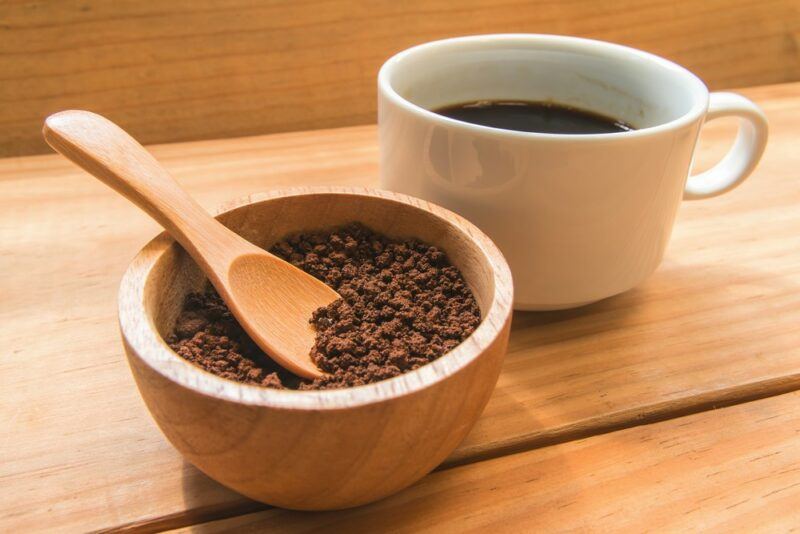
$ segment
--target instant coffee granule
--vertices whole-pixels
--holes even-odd
[[[460,273],[439,249],[416,240],[394,240],[376,233],[360,224],[351,224],[342,228],[293,236],[274,245],[269,251],[321,280],[336,290],[343,298],[315,311],[310,320],[318,332],[310,357],[327,375],[313,381],[298,378],[273,363],[249,338],[213,289],[189,295],[168,343],[180,356],[221,377],[272,388],[317,389],[352,387],[387,379],[427,364],[455,347],[473,332],[480,322],[480,311],[473,295]]]

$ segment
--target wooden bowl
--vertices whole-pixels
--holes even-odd
[[[292,232],[336,227],[355,220],[389,236],[418,238],[442,248],[463,274],[480,304],[483,320],[472,336],[435,362],[401,376],[367,386],[327,391],[284,391],[245,385],[215,376],[178,357],[162,339],[172,330],[186,293],[204,288],[205,278],[184,251],[164,233],[149,243],[133,260],[122,281],[119,296],[120,327],[128,360],[144,402],[164,434],[186,459],[216,481],[255,500],[291,509],[322,510],[355,506],[383,498],[417,481],[445,459],[468,433],[485,406],[495,386],[506,350],[512,311],[512,279],[505,259],[487,236],[460,216],[424,201],[388,192],[351,188],[318,187],[290,189],[252,196],[218,216],[223,223],[264,249]]]

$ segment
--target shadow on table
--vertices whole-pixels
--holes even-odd
[[[756,269],[741,265],[689,263],[683,264],[668,258],[652,277],[637,287],[626,292],[583,307],[557,311],[535,312],[514,312],[509,355],[521,348],[562,344],[575,348],[577,352],[589,350],[614,355],[621,349],[628,354],[640,353],[643,357],[647,349],[658,347],[660,342],[678,341],[671,336],[701,335],[720,336],[718,328],[729,327],[734,320],[745,322],[744,317],[749,310],[757,319],[765,317],[758,314],[788,311],[790,302],[780,302],[798,293],[800,272],[790,274]],[[640,351],[631,350],[631,340],[643,345]],[[534,350],[529,356],[541,356],[540,351]],[[635,327],[635,331],[625,332],[626,327]],[[578,346],[577,340],[588,342]]]
[[[532,326],[540,326],[578,320],[588,317],[610,314],[611,321],[603,326],[610,328],[617,328],[623,326],[625,318],[636,311],[639,306],[646,300],[646,291],[638,287],[625,292],[581,307],[561,310],[547,311],[515,311],[512,326],[512,332],[521,329]]]

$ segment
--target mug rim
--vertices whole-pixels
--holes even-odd
[[[567,139],[581,142],[619,140],[656,135],[692,124],[706,114],[709,102],[709,90],[702,80],[686,68],[657,55],[627,46],[605,41],[570,36],[546,34],[509,33],[505,34],[488,34],[465,36],[442,39],[419,44],[397,53],[384,62],[378,73],[378,91],[396,105],[424,120],[438,122],[447,126],[460,128],[479,134],[547,141],[562,141]],[[643,59],[684,78],[693,101],[689,110],[674,119],[652,126],[620,132],[585,134],[568,134],[533,132],[506,129],[476,124],[446,117],[414,103],[400,95],[394,88],[390,79],[393,71],[399,63],[421,52],[464,45],[489,44],[494,42],[533,45],[543,48],[577,51],[585,50],[622,60],[629,59]]]

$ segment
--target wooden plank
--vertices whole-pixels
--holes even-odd
[[[68,108],[88,109],[105,114],[147,143],[235,136],[370,123],[375,121],[375,77],[380,64],[395,52],[415,44],[449,36],[501,32],[529,32],[571,34],[619,42],[655,52],[686,65],[714,88],[752,85],[800,80],[800,7],[795,0],[651,0],[647,2],[624,0],[600,5],[593,0],[554,1],[504,0],[423,1],[311,0],[290,2],[245,0],[175,0],[156,2],[83,0],[55,2],[29,1],[5,3],[0,18],[0,156],[48,152],[39,134],[42,120],[49,113]]]
[[[438,532],[461,532],[491,529],[496,532],[520,532],[535,528],[545,531],[632,532],[657,531],[682,532],[691,531],[790,532],[800,523],[800,394],[795,393],[541,449],[436,473],[401,493],[373,505],[340,512],[309,514],[276,509],[188,528],[181,531],[206,534],[221,532],[376,532],[417,532],[433,528]]]
[[[800,211],[800,182],[795,178],[800,162],[795,140],[800,114],[800,83],[746,91],[765,106],[773,133],[763,164],[751,180],[736,191],[714,200],[684,204],[665,262],[651,280],[628,294],[576,311],[516,314],[507,363],[494,396],[474,431],[448,461],[452,466],[610,429],[800,387]],[[44,520],[63,529],[86,530],[116,525],[174,526],[243,511],[251,505],[186,465],[161,436],[144,409],[123,359],[115,318],[117,284],[129,258],[157,230],[156,225],[94,180],[54,156],[0,160],[0,339],[5,340],[0,365],[0,421],[7,421],[0,445],[0,523],[5,531],[42,528]],[[372,184],[378,168],[374,126],[155,147],[154,152],[205,207],[255,191],[294,184]],[[712,123],[702,141],[701,159],[706,164],[728,146],[728,125]]]

